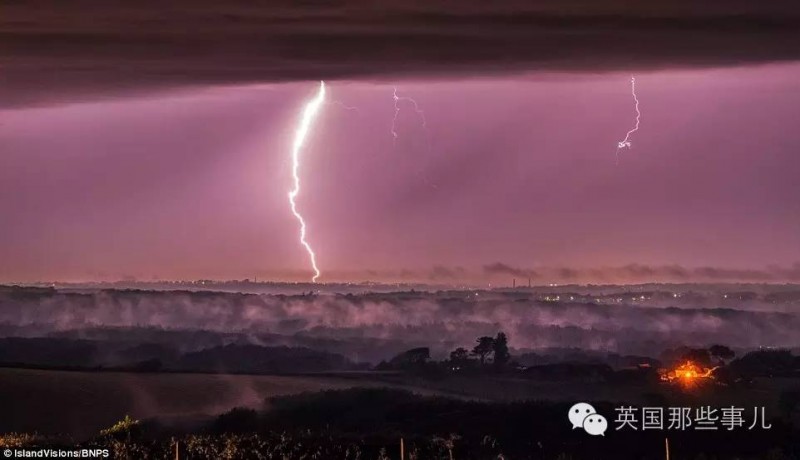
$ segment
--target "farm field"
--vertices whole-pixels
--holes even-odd
[[[88,372],[2,368],[0,372],[0,405],[3,415],[0,419],[0,432],[37,432],[47,434],[62,434],[79,438],[90,437],[127,415],[140,419],[157,417],[166,420],[188,420],[216,415],[236,407],[260,407],[266,397],[357,387],[384,386],[398,386],[370,382],[365,379],[345,379],[332,376],[270,376],[166,373],[156,374],[114,372]]]
[[[0,372],[0,405],[4,414],[0,419],[0,433],[19,432],[66,435],[78,439],[90,438],[127,415],[139,419],[156,418],[165,423],[188,424],[207,419],[236,407],[262,408],[266,398],[312,392],[353,388],[380,388],[405,389],[421,395],[437,395],[460,399],[490,401],[535,400],[559,402],[570,402],[578,400],[611,401],[642,405],[657,401],[661,404],[693,404],[765,406],[771,414],[779,409],[779,398],[783,391],[800,388],[800,379],[760,379],[752,389],[699,388],[687,393],[661,385],[656,386],[577,382],[541,382],[509,378],[471,378],[453,377],[432,381],[405,375],[366,372],[289,376],[208,374],[100,372],[2,368]]]

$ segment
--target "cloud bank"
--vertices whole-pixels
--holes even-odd
[[[0,21],[0,106],[41,103],[128,91],[162,89],[180,86],[316,79],[395,78],[406,76],[486,75],[499,72],[612,70],[729,65],[800,59],[800,6],[794,1],[755,2],[739,0],[721,2],[713,0],[633,3],[614,0],[587,1],[489,2],[474,0],[432,2],[389,1],[376,4],[362,0],[251,3],[242,0],[223,2],[177,0],[166,5],[151,1],[128,3],[88,0],[77,5],[54,0],[17,0],[4,6]]]

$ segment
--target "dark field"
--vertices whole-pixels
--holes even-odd
[[[706,404],[719,407],[730,405],[765,406],[768,413],[777,414],[781,409],[781,394],[800,389],[800,378],[758,379],[750,388],[697,388],[691,391],[679,390],[666,385],[634,383],[543,382],[510,377],[453,376],[435,379],[393,372],[363,372],[289,376],[115,372],[111,371],[70,371],[0,368],[0,407],[13,416],[0,419],[0,432],[33,432],[68,435],[79,439],[92,437],[126,415],[139,419],[153,419],[169,425],[193,424],[238,407],[262,409],[269,398],[306,393],[353,388],[380,388],[403,389],[422,395],[483,402],[546,401],[565,403],[585,400],[632,404],[639,406],[657,403],[675,405]]]
[[[175,458],[176,448],[182,458],[257,459],[370,459],[383,460],[403,458],[441,460],[526,459],[553,460],[576,459],[665,459],[665,438],[669,438],[671,458],[699,460],[711,458],[761,460],[793,459],[800,450],[796,425],[781,417],[770,418],[770,430],[701,432],[693,430],[664,432],[608,431],[604,437],[591,437],[563,422],[571,403],[524,401],[512,403],[473,401],[417,395],[401,390],[361,388],[269,398],[267,410],[236,409],[197,424],[190,430],[149,422],[128,421],[78,446],[110,448],[116,458]],[[75,445],[74,441],[56,437],[23,439],[7,436],[2,438],[6,445]],[[613,403],[596,402],[597,411],[608,414],[613,413]]]
[[[0,418],[0,432],[35,432],[51,434],[64,434],[78,438],[92,437],[127,414],[138,419],[158,418],[167,421],[189,421],[216,415],[236,407],[261,407],[268,397],[357,386],[370,387],[378,384],[364,380],[350,380],[332,377],[306,377],[192,374],[156,374],[15,369],[0,369],[0,406],[6,415]]]

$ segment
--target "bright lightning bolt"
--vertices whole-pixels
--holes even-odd
[[[306,105],[303,111],[299,126],[295,132],[295,136],[292,151],[292,171],[294,187],[288,194],[292,212],[300,224],[300,241],[309,255],[311,263],[315,274],[312,278],[312,282],[316,282],[321,273],[316,264],[316,256],[311,246],[306,240],[306,224],[301,214],[298,212],[295,199],[300,194],[300,179],[299,175],[300,161],[300,153],[306,138],[312,122],[317,115],[324,100],[325,96],[325,86],[324,81],[321,81],[317,95],[310,101]]]
[[[634,133],[639,129],[640,118],[641,114],[639,108],[639,101],[636,94],[635,87],[635,77],[631,77],[631,91],[635,104],[636,118],[635,125],[632,129],[627,132],[625,137],[622,141],[618,142],[617,151],[616,149],[617,163],[618,159],[619,150],[625,148],[631,148],[631,143],[630,136]]]

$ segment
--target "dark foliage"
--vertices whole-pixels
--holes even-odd
[[[800,375],[800,359],[792,354],[789,350],[775,349],[765,349],[748,353],[730,363],[730,367],[732,371],[743,376],[754,377],[795,376]]]
[[[173,452],[175,439],[179,441],[184,458],[251,459],[358,459],[399,458],[399,442],[403,439],[407,458],[439,460],[476,460],[504,458],[549,460],[566,459],[664,459],[664,431],[616,431],[612,423],[605,437],[591,437],[581,430],[573,430],[565,418],[569,403],[522,402],[510,404],[470,402],[441,398],[428,398],[397,390],[355,389],[270,399],[271,410],[261,413],[238,409],[220,416],[201,434],[156,434],[150,431],[125,440],[113,440],[112,446],[117,458],[163,458]],[[672,459],[698,459],[705,458],[758,460],[795,458],[800,451],[800,437],[797,429],[779,419],[774,419],[772,430],[700,432],[692,430],[668,432]],[[598,412],[613,419],[614,405],[610,403],[594,403]]]

